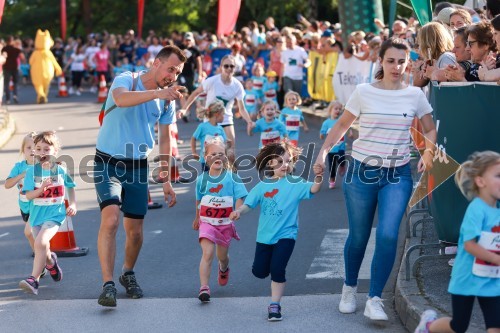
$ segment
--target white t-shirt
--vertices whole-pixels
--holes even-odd
[[[352,148],[352,157],[359,161],[370,165],[379,166],[382,161],[382,166],[387,168],[400,166],[410,162],[410,126],[415,116],[421,118],[433,110],[421,89],[411,86],[398,90],[388,90],[376,88],[371,84],[360,84],[356,88],[344,108],[359,118],[359,138],[354,141]]]
[[[99,51],[100,51],[100,47],[96,46],[90,46],[85,49],[85,57],[88,63],[89,68],[94,69],[96,66],[93,59],[95,54]]]
[[[71,56],[72,61],[70,66],[70,70],[73,71],[84,71],[85,69],[85,67],[84,62],[86,58],[85,54],[79,54],[73,53]]]
[[[294,49],[286,49],[281,52],[281,61],[284,65],[284,70],[283,77],[287,77],[294,80],[302,80],[303,76],[303,66],[298,66],[303,64],[308,58],[308,53],[301,47],[297,46],[296,45]]]
[[[161,45],[156,45],[152,44],[148,46],[147,50],[149,54],[149,58],[150,60],[154,60],[158,53],[162,50],[163,46]]]
[[[229,85],[227,85],[222,82],[221,75],[219,74],[202,81],[203,90],[207,93],[206,102],[206,107],[216,100],[221,100],[225,104],[224,121],[218,125],[233,125],[233,114],[232,110],[235,99],[239,100],[243,100],[245,93],[243,86],[238,80],[233,77]]]

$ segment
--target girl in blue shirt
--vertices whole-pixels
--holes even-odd
[[[16,163],[9,174],[5,182],[5,188],[10,189],[16,185],[19,192],[18,201],[22,218],[25,223],[24,234],[28,240],[33,253],[34,251],[34,239],[31,230],[30,224],[28,223],[29,215],[29,201],[22,192],[24,183],[24,178],[26,174],[26,170],[34,164],[34,156],[33,152],[35,146],[33,140],[37,132],[28,133],[23,140],[20,151],[24,158],[23,160]]]
[[[206,143],[205,156],[209,170],[199,176],[196,183],[196,214],[193,224],[193,230],[199,230],[199,242],[203,252],[199,267],[200,277],[200,288],[198,297],[201,302],[210,302],[210,294],[209,281],[214,253],[218,259],[218,284],[223,287],[228,283],[229,275],[229,260],[228,251],[232,237],[239,240],[233,221],[229,219],[230,213],[243,204],[243,199],[247,195],[247,191],[241,179],[231,170],[226,153],[224,142],[217,137]]]
[[[298,206],[301,200],[310,198],[320,190],[322,179],[323,170],[319,165],[313,168],[315,175],[315,182],[308,182],[302,178],[291,175],[294,163],[299,159],[300,150],[286,141],[278,143],[272,143],[262,148],[256,158],[256,167],[263,180],[253,188],[245,200],[244,204],[230,215],[230,220],[238,220],[241,214],[245,213],[260,204],[261,207],[257,235],[257,242],[252,272],[257,278],[264,279],[271,274],[271,284],[272,296],[271,303],[268,308],[268,321],[282,321],[280,301],[284,293],[286,279],[285,274],[287,264],[293,251],[298,229]]]
[[[28,293],[38,294],[39,279],[45,267],[48,271],[55,282],[62,280],[62,271],[58,264],[56,254],[50,251],[50,241],[55,235],[67,216],[75,216],[76,210],[75,193],[74,189],[75,185],[65,168],[55,163],[55,157],[60,148],[59,140],[53,130],[37,134],[34,139],[35,149],[35,165],[27,169],[24,181],[23,192],[30,201],[30,215],[29,220],[35,241],[34,245],[35,253],[32,272],[29,277],[19,282],[19,287]],[[69,205],[65,206],[65,195],[67,190]]]
[[[436,319],[437,315],[434,310],[425,310],[415,333],[438,332],[467,332],[475,298],[477,298],[483,314],[487,333],[500,332],[500,201],[500,154],[492,151],[476,152],[464,163],[455,175],[455,180],[462,193],[471,201],[466,211],[460,230],[457,256],[454,263],[448,291],[451,293],[453,318],[447,317]]]
[[[277,112],[277,104],[273,101],[269,100],[264,102],[260,110],[261,118],[256,121],[256,125],[252,130],[248,129],[248,133],[249,137],[255,133],[261,132],[259,143],[259,149],[268,144],[275,142],[279,142],[286,137],[286,129],[283,123],[276,118]]]
[[[225,132],[222,126],[217,124],[223,122],[225,108],[222,101],[216,100],[215,102],[211,103],[205,111],[205,117],[209,120],[199,124],[192,136],[191,141],[191,150],[194,157],[200,161],[202,169],[202,171],[208,171],[205,164],[205,143],[216,137],[221,139],[221,141],[225,143],[228,150],[231,146],[231,142],[228,142]],[[196,149],[196,142],[200,141],[200,153],[198,156]]]
[[[293,91],[290,91],[285,94],[284,101],[285,107],[281,111],[280,120],[286,125],[287,135],[291,142],[294,146],[298,146],[298,142],[300,130],[300,125],[302,122],[305,131],[307,132],[309,130],[304,118],[302,112],[298,107],[298,105],[301,105],[302,101],[299,94]]]
[[[345,157],[345,141],[343,136],[338,143],[332,147],[328,153],[327,158],[328,159],[330,172],[329,187],[331,189],[335,188],[336,183],[336,179],[337,167],[340,169]],[[335,124],[340,116],[343,107],[341,103],[337,101],[333,101],[329,104],[327,112],[330,114],[330,118],[325,120],[322,125],[320,131],[320,139],[325,139],[331,129]]]

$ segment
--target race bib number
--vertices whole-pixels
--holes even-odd
[[[205,195],[202,199],[200,205],[200,221],[211,224],[215,226],[226,225],[231,224],[231,220],[228,218],[233,210],[233,198],[229,196],[218,197],[209,195]]]
[[[33,200],[34,205],[43,206],[56,205],[60,205],[64,203],[65,191],[64,183],[60,176],[52,177],[52,184],[46,188],[46,190],[37,198]],[[35,181],[35,189],[41,188],[42,181]]]
[[[249,95],[249,94],[245,96],[245,104],[247,104],[249,106],[254,106],[256,103],[256,99],[254,95]]]
[[[254,79],[253,82],[253,88],[256,90],[262,90],[263,86],[263,81],[256,79]]]
[[[286,118],[286,130],[289,131],[299,131],[300,121],[300,116],[298,115],[288,115]]]
[[[265,96],[267,99],[271,99],[273,100],[277,98],[277,94],[275,89],[269,89],[269,90],[265,92]]]
[[[279,142],[280,140],[280,135],[279,131],[269,131],[267,132],[262,132],[261,135],[261,140],[262,146],[264,146],[271,143]]]
[[[481,277],[496,278],[500,278],[500,266],[497,266],[492,263],[488,262],[475,258],[472,269],[472,273],[477,276]],[[496,255],[500,255],[500,233],[482,231],[478,243],[478,244],[487,250],[496,254]]]

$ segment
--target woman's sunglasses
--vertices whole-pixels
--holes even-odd
[[[229,64],[225,64],[224,63],[223,68],[228,69],[228,68],[233,69],[235,68],[235,65]]]

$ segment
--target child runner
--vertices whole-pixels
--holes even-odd
[[[9,174],[5,182],[5,188],[9,189],[17,185],[19,193],[18,201],[22,218],[25,223],[24,234],[28,240],[31,248],[34,254],[34,239],[31,231],[31,227],[28,222],[29,216],[29,201],[24,194],[22,194],[24,179],[27,169],[34,164],[34,156],[33,152],[35,147],[33,140],[37,132],[31,132],[25,136],[22,142],[20,153],[24,158],[23,160],[16,163]]]
[[[271,100],[278,104],[277,97],[278,92],[279,90],[279,86],[276,80],[277,76],[276,72],[271,70],[266,73],[267,79],[267,81],[265,82],[263,87],[264,97],[265,100]]]
[[[308,182],[302,178],[291,175],[294,163],[298,160],[300,149],[286,142],[272,143],[262,148],[256,158],[256,167],[263,179],[249,193],[243,205],[231,214],[230,219],[234,221],[239,219],[241,215],[260,204],[261,208],[260,212],[255,256],[251,272],[258,278],[263,279],[271,274],[271,284],[272,298],[268,310],[268,321],[282,321],[280,301],[283,295],[286,281],[285,274],[287,264],[291,256],[294,247],[298,229],[298,207],[301,200],[310,198],[320,190],[322,179],[323,169],[319,166],[314,166],[315,182]]]
[[[196,215],[193,225],[193,230],[199,230],[199,241],[203,252],[199,269],[201,286],[198,297],[201,302],[210,302],[210,293],[209,282],[214,252],[218,259],[218,284],[223,287],[228,283],[229,275],[229,263],[228,250],[232,238],[240,240],[233,223],[229,218],[231,212],[242,205],[244,197],[248,194],[244,185],[238,175],[232,172],[226,154],[225,144],[222,140],[216,138],[206,142],[205,156],[209,170],[199,176],[196,183]]]
[[[263,89],[264,85],[267,81],[264,68],[262,64],[258,62],[255,62],[252,69],[252,77],[251,77],[253,84],[253,89],[256,91],[258,99],[261,101],[264,99],[264,93]],[[258,108],[260,108],[260,105],[258,105]]]
[[[486,327],[488,333],[500,332],[500,254],[499,250],[500,242],[500,154],[492,151],[476,152],[464,163],[455,175],[455,180],[462,193],[471,201],[466,211],[461,227],[457,254],[454,264],[448,290],[451,294],[453,318],[446,317],[438,319],[435,310],[427,310],[423,313],[419,324],[415,331],[416,333],[439,332],[466,332],[468,327],[475,299],[477,298],[483,314]]]
[[[343,163],[345,156],[345,141],[343,136],[338,143],[331,148],[327,156],[328,159],[330,172],[329,187],[331,189],[335,188],[337,166],[339,166]],[[325,120],[322,125],[320,131],[320,139],[325,139],[330,130],[335,124],[340,116],[343,107],[341,103],[337,101],[332,101],[329,105],[327,111],[331,118]]]
[[[206,122],[200,123],[194,133],[191,139],[191,150],[194,157],[200,160],[202,171],[209,171],[206,169],[204,155],[205,157],[205,143],[216,137],[220,137],[221,141],[227,143],[229,147],[231,142],[227,142],[226,134],[222,126],[218,125],[224,117],[224,112],[225,110],[223,102],[216,100],[215,102],[211,103],[205,111],[205,116],[209,120]],[[196,141],[200,141],[200,154],[198,155],[196,151]]]
[[[27,199],[32,201],[30,205],[30,216],[29,220],[35,240],[34,244],[35,254],[32,273],[29,277],[19,282],[19,287],[28,293],[38,294],[39,280],[45,266],[54,281],[61,281],[63,274],[58,264],[56,254],[50,251],[50,241],[57,232],[61,224],[65,221],[66,215],[71,216],[76,215],[75,185],[65,168],[55,163],[55,157],[60,148],[59,140],[53,131],[46,131],[36,135],[34,139],[35,149],[35,165],[27,169],[23,189]],[[65,194],[67,188],[69,205],[65,207]]]
[[[256,121],[256,126],[250,131],[248,131],[248,135],[252,135],[259,132],[261,133],[259,143],[259,149],[266,145],[270,143],[280,142],[287,135],[285,126],[282,122],[276,119],[277,111],[277,104],[271,100],[267,100],[262,106],[260,111],[262,118]]]
[[[254,121],[257,119],[258,112],[257,112],[260,101],[258,92],[253,88],[253,80],[248,78],[245,82],[245,95],[243,101],[246,109],[249,114],[251,119]]]
[[[300,129],[300,123],[302,122],[304,129],[304,131],[308,132],[308,127],[303,116],[302,111],[298,107],[302,102],[299,94],[293,91],[290,91],[285,94],[284,100],[285,102],[285,108],[281,110],[280,120],[286,125],[287,135],[291,142],[294,146],[298,146],[299,133]]]

